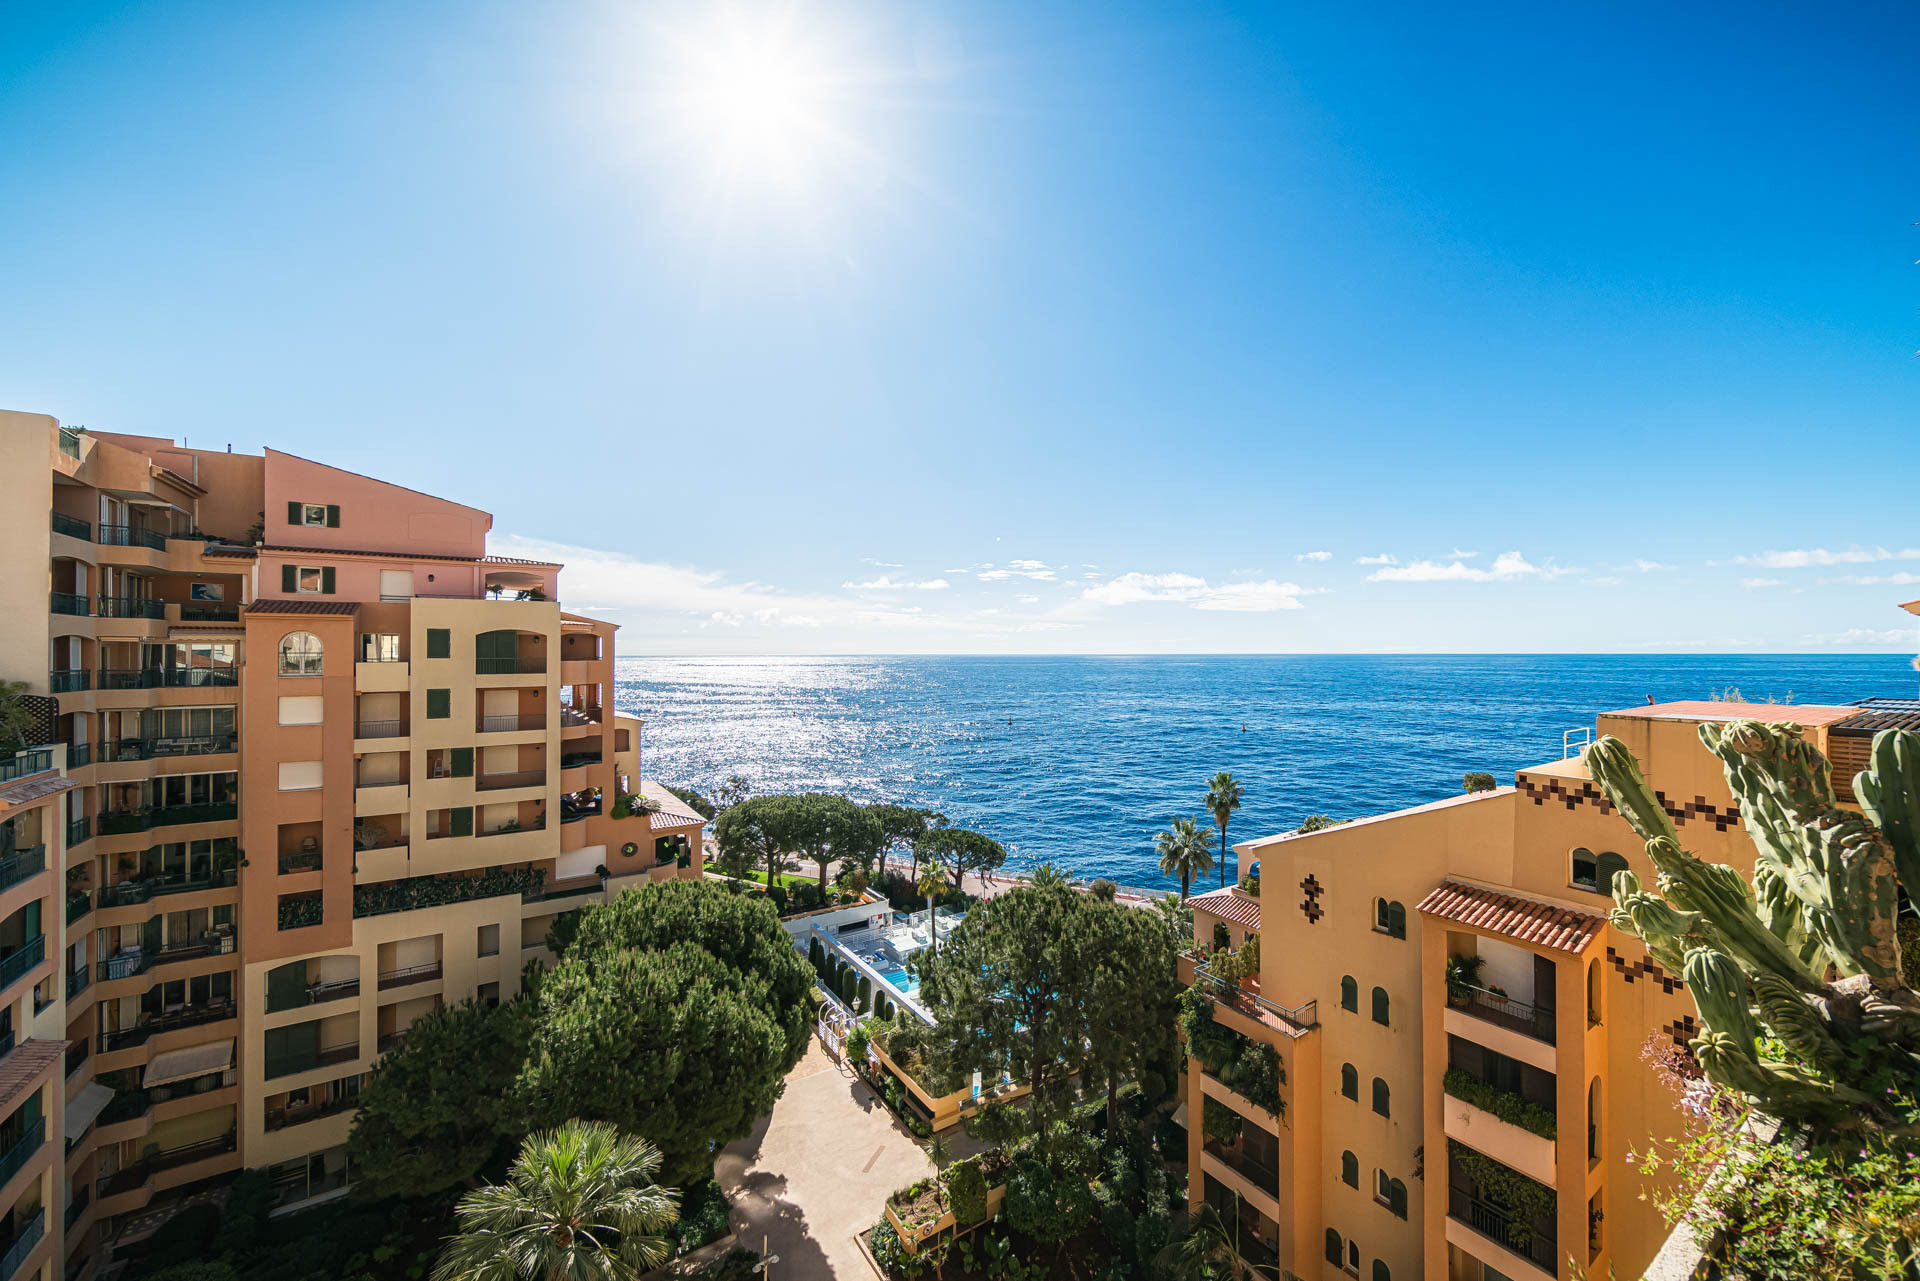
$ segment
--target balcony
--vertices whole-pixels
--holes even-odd
[[[84,815],[70,821],[67,825],[66,838],[67,847],[71,849],[83,843],[91,838],[91,819]],[[69,765],[73,764],[71,747],[69,753]]]
[[[547,772],[543,769],[477,775],[474,787],[477,791],[499,790],[544,786],[547,780]]]
[[[1555,1011],[1515,1000],[1500,992],[1472,985],[1463,985],[1465,1003],[1455,1005],[1474,1017],[1549,1045],[1556,1044]]]
[[[103,618],[142,619],[157,621],[165,621],[165,602],[149,598],[108,596],[103,594],[96,598],[96,615]]]
[[[22,1137],[0,1156],[0,1186],[3,1186],[15,1176],[45,1143],[45,1120],[36,1121],[26,1129]]]
[[[359,978],[314,982],[289,994],[269,990],[266,1012],[270,1014],[357,996],[360,990]]]
[[[150,954],[143,949],[135,947],[99,962],[96,966],[96,980],[103,982],[135,977],[146,972],[152,959]]]
[[[514,657],[502,656],[480,656],[476,658],[476,675],[527,674],[545,674],[547,670],[547,661],[544,655]]]
[[[223,1021],[236,1017],[236,1007],[230,999],[181,1008],[169,1013],[142,1019],[131,1028],[101,1033],[102,1053],[109,1053],[145,1044],[153,1036],[163,1032]]]
[[[562,755],[560,763],[561,770],[568,770],[585,766],[596,766],[603,763],[603,756],[599,751],[590,752],[570,753]]]
[[[1213,975],[1210,965],[1200,964],[1195,967],[1193,986],[1216,1002],[1268,1027],[1293,1035],[1317,1025],[1317,1000],[1308,1001],[1297,1007],[1284,1007],[1261,996],[1255,988],[1249,988],[1245,983],[1231,984]]]
[[[88,966],[83,965],[68,972],[66,979],[66,998],[70,1001],[75,1000],[89,985],[92,979],[92,971]]]
[[[1257,1160],[1236,1145],[1228,1145],[1209,1137],[1203,1144],[1203,1151],[1219,1160],[1225,1166],[1270,1196],[1278,1196],[1279,1178],[1278,1170]]]
[[[544,880],[544,870],[536,868],[494,868],[477,875],[435,875],[356,885],[354,889],[354,917],[362,918],[508,895],[521,896],[530,891],[537,892]]]
[[[272,1132],[354,1110],[358,1107],[358,1096],[342,1096],[314,1105],[295,1110],[269,1107],[266,1112],[265,1131]]]
[[[102,666],[98,674],[98,688],[103,691],[147,689],[159,687],[159,669],[137,668],[111,668]]]
[[[93,1190],[91,1185],[83,1185],[66,1207],[64,1219],[66,1231],[71,1232],[75,1224],[84,1214],[91,1204]]]
[[[90,688],[90,672],[86,669],[71,669],[69,670],[51,670],[49,676],[49,690],[53,694],[83,692]]]
[[[237,819],[237,802],[223,802],[108,812],[100,816],[100,835],[140,832],[156,827],[226,821]]]
[[[92,897],[83,890],[68,893],[66,905],[66,921],[69,927],[92,910]]]
[[[184,622],[239,622],[240,606],[238,602],[209,601],[187,601],[180,604],[180,619]]]
[[[76,769],[90,764],[93,759],[90,743],[67,743],[67,760],[69,769]]]
[[[225,1135],[157,1152],[116,1173],[102,1177],[97,1183],[97,1192],[103,1197],[136,1190],[144,1185],[157,1172],[190,1164],[235,1151],[237,1147],[237,1132],[231,1130]]]
[[[264,1075],[268,1079],[304,1072],[320,1067],[352,1062],[360,1057],[359,1044],[353,1043],[308,1052],[269,1056],[264,1065]]]
[[[92,527],[89,521],[70,516],[54,510],[51,514],[51,531],[88,542],[92,542]]]
[[[104,546],[137,546],[161,552],[166,552],[166,539],[164,535],[152,530],[136,526],[120,525],[103,525],[99,527],[97,542]]]
[[[136,905],[155,897],[237,886],[237,868],[227,867],[215,870],[203,870],[200,874],[155,876],[125,882],[100,890],[98,896],[100,908]]]
[[[322,869],[322,853],[318,850],[304,850],[293,852],[283,852],[278,855],[278,873],[284,875],[305,872],[318,871]]]
[[[20,1228],[13,1242],[0,1257],[0,1281],[11,1281],[20,1271],[25,1262],[44,1238],[46,1213],[42,1207]]]
[[[0,959],[0,992],[17,982],[45,960],[46,952],[46,936],[40,934]]]
[[[218,929],[206,931],[192,938],[168,942],[152,953],[150,968],[162,966],[176,962],[232,953],[236,948],[236,939],[231,926],[223,926]]]
[[[200,735],[173,735],[120,739],[111,744],[112,758],[116,761],[135,761],[191,755],[207,755],[231,753],[237,750],[236,733],[228,732]]]
[[[355,737],[359,739],[379,739],[405,737],[409,732],[407,721],[401,719],[369,720],[357,722],[355,729]]]
[[[0,857],[0,892],[46,870],[47,865],[45,844],[37,844],[19,850],[5,857]]]
[[[497,733],[531,731],[545,731],[547,720],[545,713],[528,713],[526,714],[488,715],[477,717],[476,731],[482,733]]]
[[[437,980],[442,977],[442,962],[437,961],[383,972],[378,975],[378,990],[385,991],[400,987]]]
[[[53,767],[52,750],[43,748],[19,753],[9,758],[0,758],[0,783],[8,782],[42,773],[51,771]]]
[[[54,592],[50,594],[49,610],[51,614],[84,617],[90,616],[91,612],[89,598],[82,594]]]
[[[1449,1187],[1449,1218],[1459,1222],[1501,1247],[1527,1260],[1550,1275],[1558,1275],[1558,1254],[1554,1231],[1550,1225],[1524,1225],[1505,1210],[1459,1187]]]

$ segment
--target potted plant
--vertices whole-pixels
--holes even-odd
[[[1446,961],[1445,978],[1449,1004],[1455,1006],[1464,1006],[1470,1002],[1473,989],[1480,986],[1480,977],[1485,958],[1476,954],[1466,955],[1450,955]]]

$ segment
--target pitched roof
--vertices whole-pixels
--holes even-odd
[[[427,553],[404,549],[389,550],[316,547],[288,545],[271,545],[260,549],[267,553],[308,555],[315,557],[341,556],[489,565],[520,565],[547,568],[562,568],[558,562],[512,558],[492,555],[466,556]]]
[[[0,1108],[6,1108],[52,1066],[62,1061],[69,1042],[62,1039],[31,1038],[17,1045],[0,1060]]]
[[[264,598],[253,601],[247,608],[247,613],[305,615],[353,615],[357,608],[353,602],[292,599]]]
[[[257,549],[253,547],[219,543],[208,543],[202,548],[201,555],[212,558],[223,557],[254,559],[257,555]]]
[[[1418,905],[1419,912],[1470,925],[1535,945],[1578,954],[1596,938],[1604,918],[1496,889],[1446,879]]]
[[[1191,896],[1187,903],[1197,911],[1202,911],[1223,920],[1257,932],[1261,926],[1261,904],[1258,898],[1229,887]]]
[[[639,791],[660,803],[660,810],[649,815],[650,827],[654,829],[666,829],[706,823],[705,819],[656,780],[641,780]]]
[[[71,790],[80,785],[75,781],[61,775],[51,773],[29,778],[0,788],[0,811],[23,805]]]

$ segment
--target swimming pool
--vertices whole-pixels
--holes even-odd
[[[918,978],[902,967],[882,974],[885,982],[898,993],[908,996],[916,995],[920,987]]]

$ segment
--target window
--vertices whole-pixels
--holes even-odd
[[[1598,891],[1597,860],[1592,851],[1584,847],[1577,847],[1572,851],[1571,860],[1570,882],[1574,887],[1591,891]]]
[[[400,662],[400,636],[396,633],[383,633],[379,634],[365,633],[361,635],[360,662]]]
[[[323,504],[304,504],[300,504],[301,524],[308,526],[326,527],[327,522],[327,507]]]
[[[322,762],[316,760],[303,762],[280,762],[278,768],[279,791],[313,790],[322,787]]]
[[[1346,1098],[1357,1101],[1359,1096],[1357,1069],[1350,1063],[1345,1063],[1341,1069],[1341,1093]]]
[[[449,810],[449,834],[453,836],[471,836],[473,832],[473,807],[458,807]]]
[[[1329,1228],[1325,1232],[1325,1256],[1327,1262],[1336,1266],[1341,1266],[1344,1255],[1344,1249],[1341,1236],[1336,1230]]]
[[[479,985],[477,992],[478,1003],[489,1008],[497,1007],[500,1002],[500,984],[496,981]]]
[[[1388,1266],[1383,1260],[1375,1259],[1372,1270],[1372,1281],[1391,1281],[1391,1274]]]
[[[500,926],[496,923],[479,926],[478,931],[478,956],[485,957],[497,955],[500,949]]]
[[[1360,1252],[1356,1241],[1349,1239],[1346,1244],[1347,1250],[1347,1259],[1344,1268],[1350,1273],[1357,1276],[1360,1268]]]
[[[1372,1021],[1384,1026],[1390,1025],[1390,1002],[1386,989],[1377,986],[1372,990],[1371,999],[1371,1015]]]
[[[1358,1009],[1357,982],[1352,976],[1344,976],[1341,981],[1341,1009],[1355,1013]]]
[[[1615,875],[1628,870],[1628,864],[1624,857],[1614,852],[1603,852],[1597,860],[1597,891],[1602,894],[1612,895]]]
[[[1389,1192],[1391,1180],[1384,1170],[1376,1169],[1375,1173],[1376,1177],[1375,1200],[1384,1205],[1390,1200]]]
[[[427,657],[431,659],[444,659],[450,657],[450,629],[431,628],[427,629]]]
[[[1359,1167],[1357,1157],[1351,1150],[1342,1152],[1341,1165],[1341,1178],[1344,1183],[1353,1188],[1357,1189],[1359,1185]]]
[[[1375,1077],[1372,1083],[1372,1110],[1382,1116],[1390,1116],[1390,1092],[1387,1083],[1381,1078]]]
[[[1406,1186],[1401,1180],[1393,1179],[1388,1181],[1388,1193],[1387,1208],[1399,1218],[1405,1221],[1408,1217],[1408,1199]]]
[[[427,715],[428,719],[445,719],[450,717],[450,689],[430,689],[426,691]]]
[[[336,575],[333,567],[298,566],[293,564],[283,564],[281,587],[285,594],[331,594],[335,592]]]
[[[1406,911],[1401,903],[1380,898],[1375,900],[1376,916],[1375,930],[1403,940],[1406,936]]]
[[[283,676],[320,676],[323,669],[323,644],[317,636],[306,632],[297,632],[284,636],[279,647],[279,674]]]
[[[339,528],[339,507],[335,505],[288,501],[288,521],[292,526]]]
[[[323,699],[318,696],[281,696],[278,701],[278,723],[283,726],[306,725],[317,725],[323,723]]]

